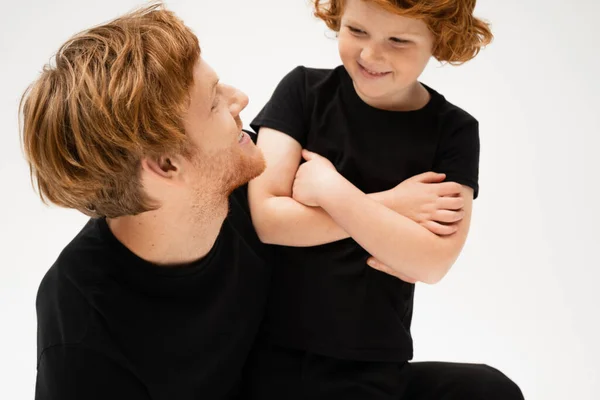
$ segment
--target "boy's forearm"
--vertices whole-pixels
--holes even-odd
[[[253,216],[255,227],[260,238],[264,243],[296,247],[307,247],[321,245],[350,237],[323,209],[316,207],[308,207],[287,196],[278,197],[274,196],[264,200],[260,212],[255,211]]]
[[[445,249],[445,238],[436,235],[417,223],[395,212],[365,195],[345,179],[340,179],[318,202],[331,218],[367,251],[383,263],[404,274],[417,280],[429,283],[437,282],[447,270],[453,261],[451,255]]]
[[[262,215],[261,222],[255,221],[260,238],[264,243],[298,247],[310,247],[330,243],[350,237],[348,233],[334,221],[326,211],[319,207],[309,207],[302,204],[289,197],[274,197],[265,200],[262,206]],[[386,204],[386,191],[365,195],[378,203]]]

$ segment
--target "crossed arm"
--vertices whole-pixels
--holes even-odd
[[[249,184],[249,197],[252,217],[257,233],[263,242],[291,246],[313,246],[351,237],[373,256],[371,266],[410,282],[436,283],[446,274],[458,256],[466,240],[470,222],[473,193],[471,188],[450,182],[439,183],[439,174],[421,175],[419,179],[410,179],[389,191],[367,194],[363,193],[339,174],[328,160],[316,154],[301,150],[300,144],[286,134],[267,128],[261,128],[258,143],[266,158],[267,167],[264,173]],[[308,161],[299,167],[302,156]]]

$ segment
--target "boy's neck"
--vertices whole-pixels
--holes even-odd
[[[413,84],[396,93],[394,96],[378,99],[374,99],[364,98],[359,91],[355,89],[358,96],[366,103],[372,107],[389,111],[411,111],[418,110],[426,106],[430,100],[431,96],[428,90],[419,82],[415,81]]]

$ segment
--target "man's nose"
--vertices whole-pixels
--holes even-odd
[[[237,89],[232,87],[231,90],[230,104],[229,107],[230,111],[233,116],[238,116],[243,109],[248,105],[249,100],[247,95],[241,91]]]

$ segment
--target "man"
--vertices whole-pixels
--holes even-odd
[[[122,399],[219,399],[237,396],[242,368],[256,334],[264,310],[269,274],[264,251],[253,229],[247,207],[244,184],[261,173],[265,167],[262,155],[242,129],[239,113],[249,101],[243,93],[219,82],[216,74],[201,57],[197,38],[178,18],[158,5],[153,5],[72,37],[57,53],[54,66],[46,66],[38,80],[27,91],[22,101],[24,149],[42,198],[60,206],[77,209],[93,218],[62,252],[41,283],[37,300],[38,324],[38,368],[36,398],[65,400]]]

